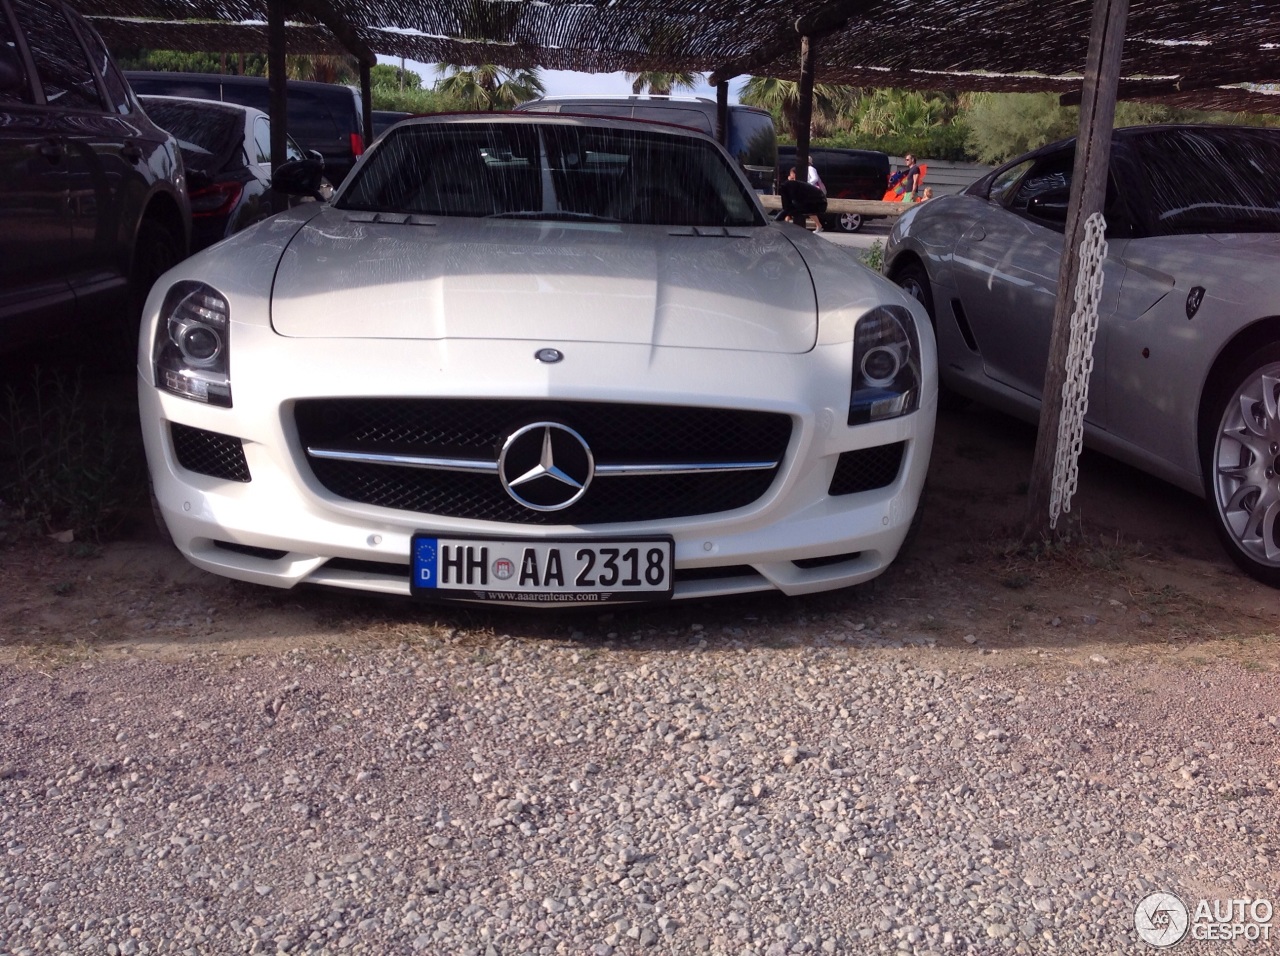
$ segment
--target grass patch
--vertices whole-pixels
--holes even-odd
[[[883,266],[884,254],[884,245],[882,241],[878,239],[874,241],[870,247],[859,251],[858,256],[863,263],[869,268],[876,272],[880,272]]]

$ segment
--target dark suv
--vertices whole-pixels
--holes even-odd
[[[516,107],[518,111],[554,112],[637,119],[682,125],[715,137],[717,121],[717,103],[704,97],[636,96],[556,96],[528,101]],[[771,115],[765,110],[740,104],[729,104],[726,150],[738,161],[751,184],[759,192],[774,192],[773,180],[778,151],[775,126]]]
[[[359,92],[345,86],[318,82],[289,80],[287,84],[287,132],[305,150],[315,150],[323,156],[326,178],[336,187],[342,182],[364,150]],[[252,107],[270,115],[270,96],[267,78],[229,75],[164,72],[130,71],[126,75],[134,90],[141,95],[157,95],[216,100]]]
[[[10,349],[32,339],[67,330],[92,317],[137,314],[155,277],[186,255],[190,232],[190,213],[183,180],[183,167],[175,140],[148,120],[96,32],[61,0],[0,0],[0,349]]]
[[[885,194],[890,168],[889,155],[879,151],[828,147],[815,147],[810,149],[810,163],[816,169],[826,188],[828,199],[846,199],[881,200]],[[866,219],[883,217],[864,216],[854,213],[835,213],[823,217],[824,226],[846,232],[857,232]],[[784,180],[795,163],[795,145],[779,145],[778,150],[778,181]]]

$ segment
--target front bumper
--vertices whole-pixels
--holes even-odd
[[[537,539],[589,533],[603,536],[669,534],[675,541],[676,599],[777,589],[793,595],[849,586],[878,576],[896,556],[914,515],[927,470],[936,406],[936,373],[929,362],[920,410],[895,420],[851,427],[846,424],[851,345],[819,346],[809,353],[790,355],[578,343],[282,340],[265,328],[235,325],[232,336],[233,409],[206,406],[155,389],[145,368],[139,378],[140,409],[149,464],[158,505],[178,549],[197,567],[232,578],[280,587],[309,583],[408,595],[410,539],[419,529],[457,536],[517,535]],[[752,505],[711,515],[603,525],[526,525],[426,516],[342,499],[323,487],[309,469],[293,423],[292,404],[302,398],[373,395],[473,397],[655,403],[733,407],[786,413],[794,423],[784,462],[768,491]],[[241,442],[250,480],[228,480],[182,468],[175,453],[171,423],[229,436]],[[841,453],[902,442],[902,459],[896,478],[881,487],[847,494],[829,494]],[[531,356],[542,345],[555,345],[568,356],[560,365],[540,365]]]

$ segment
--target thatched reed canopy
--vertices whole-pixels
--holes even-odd
[[[290,0],[286,5],[288,53],[354,53],[368,61],[374,53],[429,62],[483,63],[592,72],[649,70],[707,72],[717,81],[748,73],[788,77],[796,74],[800,35],[816,36],[816,72],[821,83],[945,90],[1038,91],[1078,94],[1088,46],[1091,0],[621,0]],[[1131,0],[1121,73],[1120,96],[1190,107],[1280,113],[1280,94],[1241,85],[1280,83],[1280,4],[1273,0]],[[166,49],[237,52],[266,51],[267,0],[79,0],[76,7],[93,19],[109,44]]]

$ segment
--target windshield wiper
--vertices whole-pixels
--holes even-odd
[[[621,221],[617,218],[562,210],[556,211],[527,210],[529,211],[511,211],[492,214],[484,218],[507,219],[522,219],[556,221],[582,221],[615,223]]]

